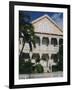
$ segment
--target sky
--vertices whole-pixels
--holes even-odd
[[[40,17],[41,16],[43,16],[45,14],[49,16],[50,18],[51,16],[51,20],[52,18],[55,22],[56,23],[62,28],[63,28],[63,13],[51,12],[42,12],[30,11],[22,11],[27,14],[31,17],[31,21],[32,21]]]

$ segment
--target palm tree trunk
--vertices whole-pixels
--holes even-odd
[[[21,56],[24,48],[25,42],[23,42],[23,45],[19,56]]]
[[[47,62],[46,66],[48,67],[48,59],[46,57],[46,62]]]

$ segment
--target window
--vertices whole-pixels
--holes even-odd
[[[51,44],[55,46],[57,45],[57,39],[56,38],[52,38],[51,40]]]
[[[22,58],[27,59],[31,58],[30,57],[29,53],[23,53],[22,56]]]
[[[35,59],[37,63],[38,62],[40,61],[40,55],[38,53],[34,53],[32,56],[32,59]]]
[[[53,58],[54,62],[56,62],[58,61],[58,55],[56,54],[52,54],[51,57],[52,60]]]
[[[42,42],[42,44],[48,46],[49,43],[49,39],[47,37],[43,37]]]
[[[35,43],[39,45],[40,45],[40,39],[37,35],[35,38]]]
[[[46,61],[46,65],[48,68],[48,63],[49,55],[47,54],[43,54],[42,56],[42,60],[45,60]]]
[[[42,54],[42,59],[44,60],[48,60],[49,59],[49,55],[47,54]]]

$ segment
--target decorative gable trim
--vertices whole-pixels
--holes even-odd
[[[33,24],[45,18],[46,18],[52,23],[63,33],[63,31],[59,26],[59,25],[55,23],[55,21],[50,18],[47,14],[44,15],[36,19],[31,22]]]

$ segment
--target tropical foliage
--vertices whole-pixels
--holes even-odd
[[[58,68],[59,71],[63,71],[63,45],[60,45],[59,51],[58,55],[59,53],[58,58],[59,56]]]
[[[55,60],[57,64],[58,65],[52,66],[52,71],[63,71],[63,45],[62,43],[59,47],[59,52],[57,54],[57,58],[55,58]],[[59,61],[58,59],[59,57]]]
[[[19,72],[21,74],[28,74],[32,73],[33,63],[31,63],[31,60],[28,60],[28,61],[21,63],[18,64],[20,65]]]
[[[19,14],[19,42],[22,38],[22,47],[19,53],[19,73],[30,73],[31,71],[31,70],[33,63],[32,65],[30,58],[28,62],[25,62],[24,59],[23,54],[23,50],[26,42],[27,44],[28,42],[30,49],[31,52],[32,50],[32,46],[36,47],[35,46],[35,41],[34,43],[35,40],[34,39],[35,37],[34,28],[32,24],[30,22],[31,17],[26,13],[22,11],[20,11]]]
[[[21,37],[22,39],[22,44],[23,42],[22,47],[22,48],[20,52],[20,57],[23,51],[24,47],[24,46],[27,41],[28,45],[29,43],[30,51],[32,51],[32,43],[35,48],[35,44],[34,40],[35,36],[34,29],[33,25],[30,23],[30,16],[23,12],[19,12],[19,41]]]
[[[43,66],[40,64],[36,64],[33,68],[33,73],[43,73],[44,71]]]

